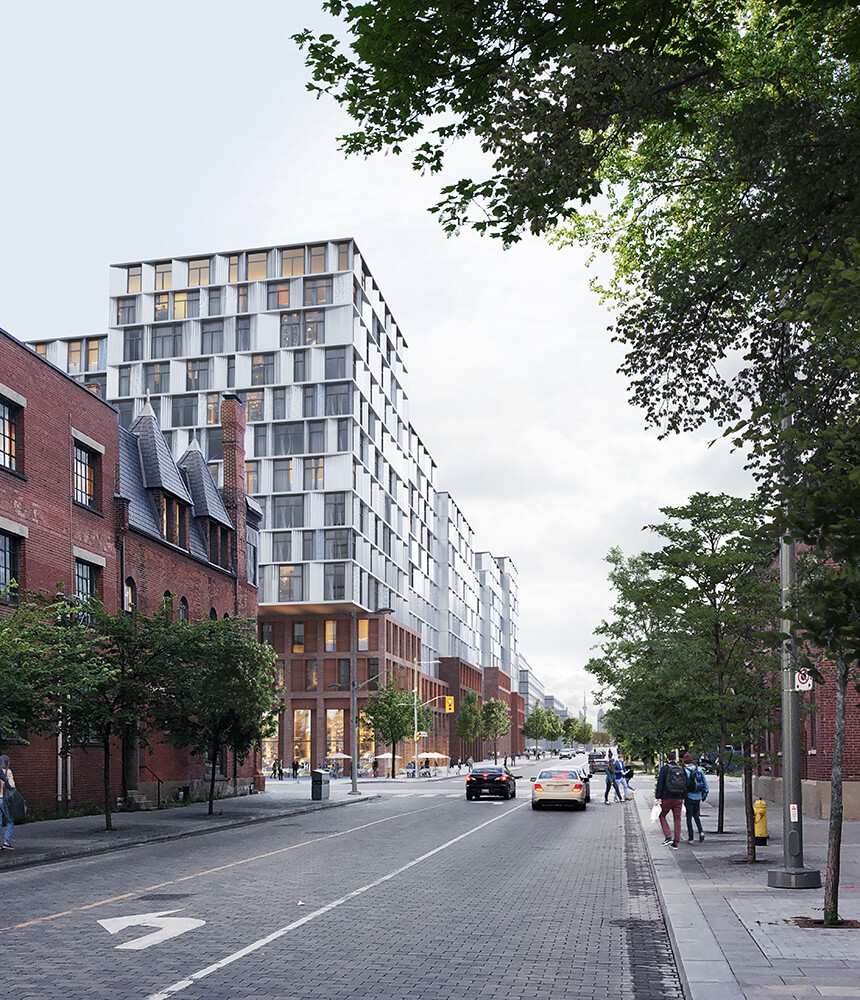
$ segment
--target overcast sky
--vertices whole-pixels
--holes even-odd
[[[682,502],[695,491],[743,493],[750,489],[739,459],[723,445],[707,448],[712,433],[660,441],[626,400],[626,385],[615,371],[622,356],[605,331],[610,318],[589,288],[584,254],[529,238],[509,251],[469,233],[448,240],[426,210],[436,197],[438,181],[413,174],[406,158],[345,159],[337,152],[336,138],[351,126],[331,101],[318,101],[304,90],[307,71],[289,35],[301,28],[326,24],[315,0],[254,0],[239,7],[224,0],[152,0],[143,8],[113,1],[54,3],[6,6],[2,90],[0,325],[23,340],[105,331],[108,320],[108,265],[117,262],[349,236],[355,237],[409,345],[410,418],[438,466],[437,488],[450,491],[474,530],[477,548],[512,557],[519,573],[520,648],[551,693],[576,710],[592,684],[582,667],[592,653],[593,629],[609,611],[605,555],[616,544],[629,554],[650,546],[641,526],[660,520],[659,507]]]

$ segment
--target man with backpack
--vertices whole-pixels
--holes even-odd
[[[670,846],[672,850],[677,850],[680,838],[681,826],[681,810],[687,791],[688,776],[686,769],[677,762],[676,752],[672,751],[667,754],[667,763],[661,768],[657,779],[655,804],[660,804],[661,808],[659,818],[664,837],[664,845]],[[670,833],[670,829],[666,817],[669,812],[673,813],[674,837]]]
[[[705,838],[700,817],[700,810],[701,802],[705,801],[710,791],[703,770],[693,763],[692,755],[685,753],[683,760],[685,770],[687,774],[687,791],[685,799],[685,806],[688,835],[687,841],[691,843],[694,839],[693,830],[693,819],[697,825],[699,836],[699,842],[703,842]]]

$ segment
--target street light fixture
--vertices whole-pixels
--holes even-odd
[[[357,625],[358,611],[354,608],[350,611],[351,623],[351,663],[350,686],[350,714],[351,764],[351,786],[350,795],[361,795],[357,785],[358,767],[357,686],[356,650],[357,646]],[[393,608],[385,607],[375,610],[372,614],[381,616],[395,613]]]

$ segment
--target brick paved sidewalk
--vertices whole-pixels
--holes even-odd
[[[689,1000],[785,1000],[815,997],[860,998],[860,930],[801,928],[791,922],[797,915],[820,920],[823,914],[823,889],[804,890],[772,889],[767,886],[768,869],[783,867],[782,806],[768,803],[769,845],[758,849],[758,863],[745,864],[746,844],[740,778],[726,778],[725,835],[716,835],[716,788],[701,809],[706,841],[682,844],[677,852],[663,846],[659,825],[650,823],[653,777],[639,776],[634,803],[613,808],[636,808],[645,833],[680,970]],[[839,916],[860,921],[860,822],[844,824]],[[803,817],[804,864],[821,871],[823,884],[826,861],[827,822]]]

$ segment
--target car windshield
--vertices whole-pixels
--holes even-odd
[[[570,780],[577,779],[579,776],[573,769],[553,769],[541,771],[538,777],[545,780],[554,779],[565,779]]]
[[[486,774],[499,774],[503,773],[503,768],[494,766],[490,766],[486,767],[475,767],[475,773]]]

